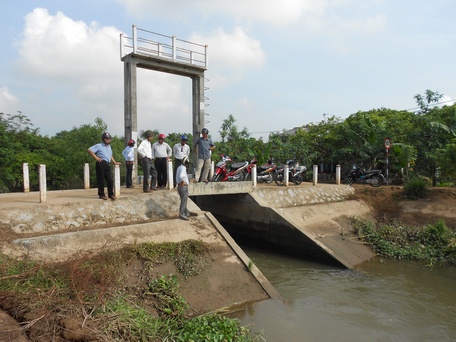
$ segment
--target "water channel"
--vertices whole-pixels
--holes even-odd
[[[379,341],[383,342],[396,341],[456,341],[456,267],[429,268],[418,263],[380,259],[366,263],[356,271],[336,268],[242,246],[246,253],[282,296],[282,300],[267,300],[247,305],[231,316],[241,320],[242,325],[251,325],[252,332],[262,332],[266,341]]]

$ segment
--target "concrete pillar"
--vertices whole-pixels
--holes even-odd
[[[200,136],[201,131],[205,126],[205,117],[204,106],[205,108],[204,99],[204,73],[202,73],[192,77],[192,108],[193,116],[192,114],[193,124],[193,147]],[[194,153],[193,160],[194,165],[197,165],[197,155]]]
[[[338,165],[336,165],[336,184],[339,185],[341,184],[341,167],[338,163]]]
[[[318,181],[318,165],[313,165],[313,185],[317,185]]]
[[[132,181],[137,181],[138,160],[137,155],[138,138],[137,119],[137,67],[136,63],[130,55],[126,55],[124,59],[124,132],[125,144],[131,139],[136,141],[134,152],[135,156],[134,161],[132,177]]]
[[[120,165],[116,164],[114,166],[114,195],[117,197],[119,197],[120,193]]]
[[[29,170],[28,164],[29,163],[23,163],[23,191],[25,192],[29,192],[30,190]]]
[[[90,178],[89,165],[90,164],[86,163],[84,165],[84,189],[90,189]]]
[[[173,177],[173,164],[171,159],[169,160],[167,160],[167,178],[168,180],[167,185],[167,189],[170,190],[174,188],[175,179]]]
[[[289,168],[288,164],[284,166],[284,185],[287,186],[289,185]]]
[[[257,186],[257,169],[256,167],[252,167],[251,172],[251,178],[252,184],[254,188]]]
[[[46,173],[46,165],[42,164],[40,164],[39,167],[39,181],[40,199],[40,203],[45,203],[47,200],[47,192]]]

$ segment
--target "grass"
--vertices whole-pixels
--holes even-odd
[[[353,223],[354,229],[354,233],[361,239],[368,243],[379,254],[388,257],[398,259],[419,260],[430,266],[450,264],[456,265],[456,233],[447,227],[442,220],[434,224],[423,227],[416,227],[404,225],[399,223],[376,225],[370,222],[363,222],[355,219]]]
[[[82,326],[92,326],[80,336],[78,340],[126,341],[257,341],[260,336],[251,336],[250,331],[247,327],[241,327],[238,320],[214,314],[191,318],[188,302],[180,295],[178,276],[171,274],[153,278],[150,271],[155,265],[170,261],[185,278],[196,276],[208,264],[207,255],[210,251],[209,246],[199,241],[188,240],[179,243],[143,244],[128,247],[116,252],[102,252],[95,256],[77,259],[57,264],[50,264],[24,260],[15,260],[0,256],[0,306],[22,323],[31,322],[26,331],[29,337],[40,336],[46,340],[61,340],[66,334],[62,321],[67,318],[78,320]],[[144,282],[136,287],[126,287],[124,278],[126,270],[134,263],[145,266],[141,272]],[[32,319],[37,316],[39,320]]]

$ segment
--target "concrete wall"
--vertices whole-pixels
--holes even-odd
[[[359,202],[347,200],[353,193],[353,189],[346,186],[327,185],[319,188],[312,187],[260,188],[253,193],[221,196],[199,196],[193,199],[201,209],[209,211],[221,222],[227,231],[237,239],[241,239],[246,243],[263,248],[299,257],[350,268],[376,255],[368,247],[343,238],[349,233],[350,217],[357,216],[371,219],[369,208]]]

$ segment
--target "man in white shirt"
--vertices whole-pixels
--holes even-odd
[[[188,157],[184,157],[182,160],[182,164],[178,167],[176,174],[176,182],[180,199],[179,215],[180,219],[188,221],[189,219],[190,213],[187,207],[188,193],[188,187],[189,181],[187,173],[187,168],[190,162]]]
[[[126,188],[133,188],[132,175],[134,160],[134,149],[135,141],[131,139],[130,139],[127,144],[125,148],[122,152],[126,165]]]
[[[154,157],[151,145],[151,141],[153,137],[153,132],[150,130],[146,130],[145,135],[144,133],[145,138],[138,147],[137,152],[142,158],[142,166],[144,178],[143,179],[143,192],[149,192],[152,190],[157,190],[156,186],[157,180],[157,172],[155,168],[154,161],[153,162]],[[150,188],[149,185],[149,175],[152,175],[151,181]]]
[[[155,142],[152,146],[152,152],[154,156],[155,160],[155,166],[157,173],[157,184],[158,188],[165,188],[167,181],[167,162],[172,154],[172,150],[170,146],[164,141],[166,137],[162,132],[158,137],[158,142]]]
[[[181,137],[181,141],[180,143],[176,143],[173,147],[173,154],[175,158],[174,168],[173,171],[174,179],[176,179],[176,173],[177,169],[182,163],[182,159],[185,157],[189,158],[190,152],[190,148],[188,144],[187,143],[188,139],[186,135],[182,135]]]

